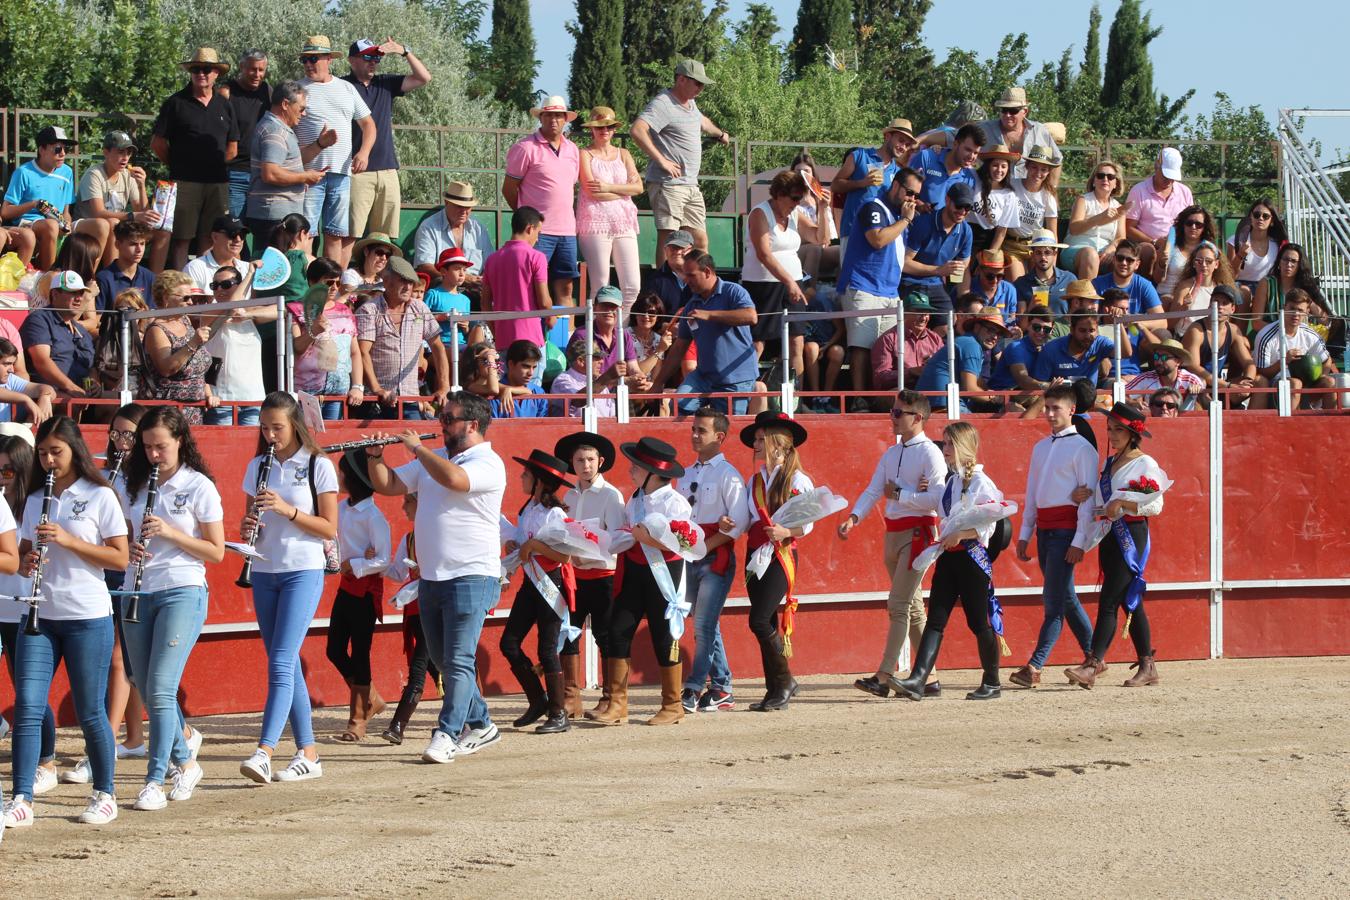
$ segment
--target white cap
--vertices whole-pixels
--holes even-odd
[[[360,274],[353,269],[348,268],[343,271],[340,280],[340,286],[346,288],[354,290],[360,287],[363,280]]]
[[[73,293],[80,293],[86,290],[86,286],[81,276],[76,271],[66,270],[55,273],[49,284],[49,290],[58,290]]]
[[[30,426],[21,423],[11,422],[4,422],[0,424],[0,438],[15,436],[19,437],[26,441],[30,447],[34,445],[34,435]]]
[[[1178,149],[1166,147],[1160,153],[1158,159],[1161,173],[1164,177],[1174,181],[1182,180],[1182,156]]]

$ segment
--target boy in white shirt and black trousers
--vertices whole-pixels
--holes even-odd
[[[1042,670],[1066,619],[1086,657],[1090,650],[1093,627],[1077,596],[1074,586],[1074,568],[1083,558],[1093,517],[1091,502],[1074,503],[1071,495],[1079,488],[1095,484],[1098,456],[1096,448],[1080,434],[1073,421],[1076,399],[1074,386],[1056,383],[1043,392],[1044,416],[1051,433],[1034,446],[1029,466],[1023,519],[1016,550],[1020,560],[1030,562],[1029,541],[1035,535],[1038,561],[1043,574],[1044,617],[1035,649],[1028,663],[1012,674],[1008,680],[1027,689],[1039,685]]]
[[[570,516],[594,531],[616,532],[623,527],[625,501],[621,492],[602,476],[614,466],[616,451],[613,443],[599,434],[583,431],[562,437],[556,444],[553,455],[567,464],[569,472],[577,477],[576,485],[565,493],[564,502]],[[580,629],[589,615],[591,630],[601,653],[602,695],[596,706],[584,714],[588,720],[609,708],[608,684],[604,682],[605,660],[609,655],[609,627],[612,610],[616,558],[611,555],[605,563],[573,563],[576,582],[575,605],[570,623]],[[580,638],[566,642],[561,652],[565,705],[569,720],[582,717]]]

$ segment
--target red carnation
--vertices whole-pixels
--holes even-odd
[[[1158,492],[1160,490],[1160,486],[1156,480],[1146,476],[1142,476],[1127,484],[1127,490],[1138,493],[1147,494]]]
[[[680,520],[672,520],[670,523],[670,529],[677,539],[680,545],[682,550],[687,550],[697,545],[698,535],[693,529],[690,523]]]

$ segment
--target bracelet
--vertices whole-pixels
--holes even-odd
[[[293,508],[293,515],[290,517],[289,521],[293,522],[297,519],[299,512],[298,508]]]

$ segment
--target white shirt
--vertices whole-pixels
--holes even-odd
[[[1148,477],[1160,483],[1166,475],[1153,458],[1144,453],[1127,462],[1115,465],[1111,474],[1112,498],[1117,497],[1120,491],[1128,490],[1128,483],[1142,477]],[[1148,501],[1139,505],[1136,515],[1150,517],[1159,515],[1163,508],[1163,495],[1160,491]],[[1095,502],[1098,507],[1103,507],[1107,501],[1103,499],[1099,479],[1096,479],[1094,488]]]
[[[390,565],[391,532],[386,518],[376,505],[373,497],[368,497],[354,505],[346,503],[339,504],[338,539],[341,562],[350,562],[353,575],[358,578],[384,572]],[[365,555],[368,548],[374,549],[376,555],[367,559]]]
[[[352,155],[353,131],[352,123],[370,117],[371,111],[353,85],[344,79],[332,77],[325,83],[303,78],[300,83],[307,91],[308,109],[294,129],[298,143],[303,147],[316,141],[325,126],[336,130],[337,140],[333,145],[319,151],[305,166],[308,171],[327,168],[330,173],[349,175]]]
[[[471,575],[500,576],[500,539],[499,522],[506,483],[505,465],[486,440],[455,456],[449,460],[464,469],[469,481],[469,491],[452,491],[434,480],[417,459],[393,470],[401,483],[419,495],[414,527],[421,579],[433,581],[444,581]],[[431,452],[445,460],[448,451],[442,448]]]
[[[386,578],[401,584],[406,582],[411,578],[414,568],[404,561],[410,558],[408,543],[409,536],[405,534],[400,541],[389,564],[383,572]]]
[[[0,575],[0,594],[11,596],[22,596],[27,594],[32,580],[15,574],[13,575]],[[8,623],[20,621],[27,613],[27,604],[0,598],[0,622]],[[17,526],[8,502],[0,496],[0,534],[10,531],[17,531]],[[16,546],[19,539],[16,533]]]
[[[884,509],[884,517],[891,519],[936,515],[947,473],[947,466],[939,447],[923,433],[905,442],[894,444],[882,454],[868,486],[856,501],[852,513],[861,523],[884,493],[887,484],[899,488],[897,497],[887,499]],[[929,480],[925,491],[918,491],[918,483],[923,476]]]
[[[305,530],[274,511],[263,512],[260,522],[261,531],[254,548],[264,557],[254,562],[254,572],[277,573],[321,569],[325,567],[323,539]],[[302,447],[288,460],[275,460],[266,485],[286,502],[306,514],[317,514],[309,486],[309,469],[310,451]],[[317,494],[336,493],[338,489],[336,473],[331,461],[325,456],[316,459],[314,488]],[[256,456],[250,462],[243,477],[242,488],[248,496],[254,496],[257,490],[257,475],[263,456]]]
[[[207,250],[205,253],[188,262],[182,272],[189,277],[198,288],[211,293],[210,283],[214,278],[216,271],[224,265],[234,266],[240,273],[246,286],[250,284],[255,270],[250,263],[241,259],[237,259],[229,263],[217,262],[211,250]]]
[[[1090,486],[1096,481],[1098,457],[1096,449],[1071,425],[1043,439],[1034,446],[1029,466],[1024,511],[1019,540],[1029,540],[1036,528],[1038,509],[1072,505],[1071,493],[1080,486]],[[1085,549],[1093,516],[1092,503],[1085,501],[1077,506],[1077,522],[1072,546]]]
[[[1281,346],[1280,333],[1283,329],[1282,314],[1277,320],[1264,326],[1256,336],[1253,343],[1253,353],[1258,367],[1265,368],[1276,364],[1281,358]],[[1286,338],[1288,349],[1302,351],[1316,361],[1324,363],[1329,357],[1324,343],[1318,334],[1306,325],[1300,323],[1295,334]]]
[[[584,525],[591,531],[616,532],[623,527],[625,502],[620,491],[604,479],[603,475],[598,473],[587,489],[571,488],[564,496],[564,501],[571,517]],[[617,557],[611,554],[605,564],[591,563],[575,567],[588,569],[611,570],[616,567]]]
[[[734,539],[745,533],[751,523],[745,500],[746,486],[738,471],[722,454],[718,454],[706,462],[696,461],[679,481],[679,489],[690,501],[694,522],[701,524],[716,525],[722,516],[730,517],[735,524],[733,530],[727,534]]]
[[[83,620],[112,616],[111,600],[101,567],[83,560],[72,551],[60,548],[53,543],[48,546],[42,589],[41,617],[52,620]],[[74,537],[92,544],[103,545],[108,538],[127,535],[126,520],[112,490],[80,478],[53,500],[50,521],[58,524]],[[27,498],[19,537],[36,543],[36,527],[41,517],[43,494],[38,490]]]
[[[647,515],[658,513],[672,520],[692,521],[692,510],[686,498],[677,492],[671,484],[666,484],[649,494],[635,493],[625,506],[624,513],[624,525],[629,528],[642,524]],[[636,543],[629,532],[622,532],[612,541],[612,548],[616,553],[625,551]]]
[[[792,492],[803,493],[814,488],[813,483],[809,477],[799,469],[794,475],[791,487]],[[749,523],[753,524],[760,518],[755,502],[753,491],[753,480],[746,493],[745,506]],[[769,473],[762,465],[757,473],[764,477],[766,505],[772,493],[772,489],[781,467],[776,467]],[[803,526],[803,536],[810,533],[813,528],[813,523]],[[771,517],[776,510],[770,509],[768,511]]]
[[[214,483],[203,474],[183,464],[168,480],[160,482],[153,513],[170,526],[196,539],[203,539],[201,524],[223,522],[223,508],[220,495]],[[163,538],[152,538],[141,587],[144,592],[154,592],[177,587],[206,585],[205,562]],[[147,493],[145,485],[129,503],[133,539],[138,541],[144,516]],[[128,573],[127,586],[131,587],[133,567]]]
[[[536,501],[531,500],[520,513],[510,539],[518,545],[522,545],[540,531],[544,526],[552,521],[559,522],[568,516],[565,508],[555,507],[546,507]]]
[[[944,519],[948,518],[953,511],[988,502],[1000,502],[1004,499],[1002,493],[990,478],[984,474],[982,465],[976,464],[968,488],[963,488],[963,480],[959,472],[952,471],[947,484],[944,488],[944,496],[938,507]],[[979,543],[987,547],[998,522],[992,522],[975,530]],[[947,487],[951,488],[950,500],[946,492]]]
[[[995,188],[986,196],[978,186],[975,191],[976,199],[969,215],[972,223],[989,230],[1001,227],[1016,228],[1020,222],[1017,196],[1010,188]]]
[[[1019,220],[1018,225],[1009,231],[1016,236],[1029,239],[1036,231],[1044,228],[1044,218],[1058,218],[1058,203],[1054,192],[1043,186],[1040,191],[1033,193],[1026,189],[1021,178],[1014,176],[1011,180],[1012,189],[1017,199],[1018,215]]]
[[[221,361],[221,367],[212,391],[223,401],[261,401],[266,395],[263,374],[262,340],[255,324],[250,319],[239,322],[227,322],[207,341],[206,348],[211,356]]]

